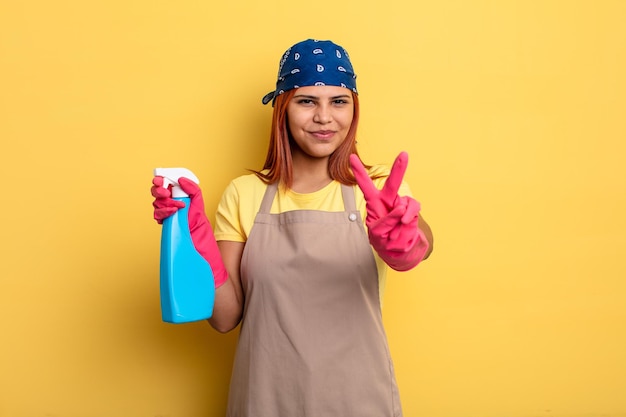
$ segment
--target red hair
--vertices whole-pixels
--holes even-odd
[[[267,156],[262,171],[252,171],[263,181],[268,184],[279,181],[289,189],[293,182],[292,159],[290,141],[290,134],[287,122],[287,108],[297,89],[293,89],[276,97],[274,105],[270,138]],[[356,147],[356,135],[359,118],[359,103],[357,94],[352,93],[354,110],[352,123],[345,139],[340,145],[330,156],[328,166],[329,175],[334,180],[347,185],[355,185],[356,181],[350,167],[349,157],[352,153],[358,155]]]

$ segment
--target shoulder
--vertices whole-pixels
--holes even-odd
[[[247,174],[235,178],[230,182],[226,189],[225,193],[234,193],[242,197],[255,195],[260,192],[264,192],[267,186],[257,175],[253,174]]]
[[[257,209],[268,186],[258,177],[254,174],[247,174],[235,178],[228,184],[223,193],[221,200],[221,204],[231,210],[244,212]]]
[[[388,177],[390,173],[390,167],[386,165],[374,165],[369,168],[368,172],[371,178],[372,177],[377,177],[381,176],[384,177]]]
[[[216,240],[225,240],[241,242],[245,242],[250,231],[267,186],[254,174],[247,174],[233,179],[227,186],[218,205],[216,216],[215,233]]]
[[[373,165],[368,169],[368,173],[374,184],[380,190],[383,186],[390,173],[390,167],[386,165],[382,165]]]
[[[254,187],[265,186],[264,182],[254,173],[242,175],[233,179],[230,183],[240,187]]]
[[[391,172],[391,167],[387,165],[374,165],[369,168],[368,173],[370,177],[376,188],[381,189],[384,185]],[[410,186],[403,180],[398,193],[401,195],[406,195],[411,196]]]

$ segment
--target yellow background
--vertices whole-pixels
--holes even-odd
[[[626,265],[623,258],[626,245],[626,2],[618,0],[333,1],[299,2],[289,1],[5,0],[0,7],[0,178],[2,182],[0,260],[0,417],[223,416],[236,334],[219,335],[203,323],[172,325],[161,323],[158,287],[159,227],[153,222],[149,189],[154,166],[187,166],[201,178],[210,219],[227,181],[264,161],[271,109],[260,104],[261,97],[273,88],[279,56],[291,44],[309,37],[334,40],[348,48],[357,71],[363,115],[358,143],[366,163],[390,163],[401,149],[410,152],[408,180],[437,236],[434,256],[411,273],[390,274],[384,314],[406,417],[617,417],[626,415]]]

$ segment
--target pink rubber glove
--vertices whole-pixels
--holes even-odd
[[[364,195],[367,213],[366,220],[370,243],[382,259],[394,270],[405,271],[412,269],[423,259],[429,247],[428,242],[422,231],[418,227],[418,218],[421,204],[409,196],[399,197],[398,192],[408,164],[408,155],[405,151],[396,158],[390,173],[381,191],[377,189],[365,169],[359,158],[354,154],[350,156],[350,161],[357,183]]]
[[[212,270],[214,277],[215,288],[219,287],[227,281],[228,275],[215,239],[211,225],[205,213],[202,192],[198,185],[194,182],[181,176],[178,181],[182,190],[190,196],[190,205],[188,213],[188,222],[193,243],[195,248],[200,254],[209,264]],[[171,198],[171,191],[163,186],[163,177],[156,175],[153,179],[153,185],[150,191],[155,198],[153,203],[154,209],[154,218],[161,225],[163,220],[176,212],[176,211],[185,206],[184,202]]]
[[[171,198],[171,190],[163,187],[164,181],[163,176],[155,176],[152,181],[153,185],[151,189],[151,195],[156,198],[153,203],[154,211],[154,218],[158,224],[162,224],[164,219],[172,215],[181,208],[185,207],[185,202]]]

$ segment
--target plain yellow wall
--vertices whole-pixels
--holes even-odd
[[[260,104],[261,97],[273,87],[279,57],[290,44],[309,37],[335,40],[348,48],[358,73],[363,113],[358,145],[367,163],[390,163],[398,152],[405,149],[411,156],[407,178],[437,236],[434,256],[414,271],[390,274],[384,313],[406,417],[581,417],[626,415],[626,268],[623,255],[626,248],[626,2],[618,0],[333,1],[150,1],[6,0],[0,8],[0,173],[2,179],[0,261],[0,417],[223,416],[236,334],[219,335],[203,323],[172,325],[161,323],[158,288],[159,227],[151,219],[150,179],[156,166],[187,166],[201,178],[210,217],[228,180],[264,162],[271,109]]]

